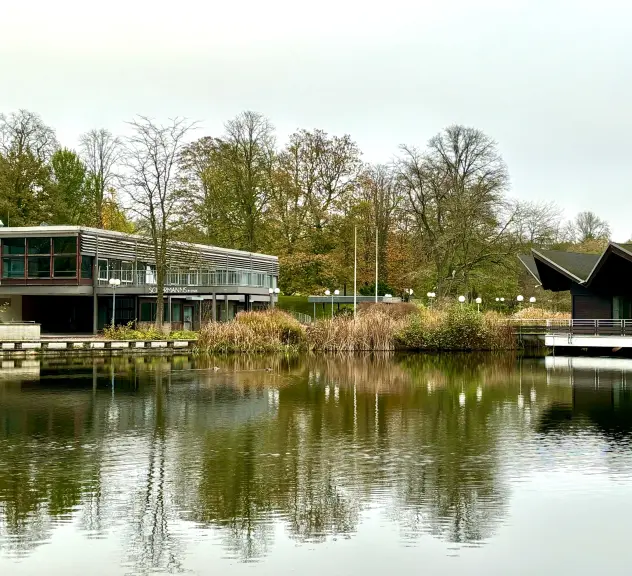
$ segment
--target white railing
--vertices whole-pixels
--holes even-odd
[[[620,319],[588,319],[558,320],[554,319],[552,320],[547,320],[546,328],[547,334],[576,335],[601,336],[632,336],[632,320]]]
[[[252,287],[265,288],[269,287],[270,277],[263,273],[240,270],[220,270],[212,271],[201,269],[190,269],[188,270],[171,270],[166,273],[165,280],[165,286],[194,287],[203,286],[242,287]],[[106,279],[104,274],[105,270],[101,270],[101,274],[98,279],[99,286],[108,286],[110,278],[121,279],[121,286],[155,286],[157,278],[154,268],[138,270],[124,268],[122,269],[108,269]]]

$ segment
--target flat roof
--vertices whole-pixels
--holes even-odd
[[[62,226],[56,225],[54,226],[5,227],[0,227],[0,238],[4,237],[27,236],[51,236],[55,235],[87,233],[88,234],[116,238],[122,238],[135,240],[151,241],[150,237],[137,234],[130,234],[121,232],[82,226],[66,225]],[[225,254],[231,254],[243,256],[251,256],[266,259],[278,260],[277,256],[253,252],[225,248],[212,245],[192,243],[183,241],[174,240],[169,243],[174,246],[180,246],[202,250],[207,250],[211,249]]]

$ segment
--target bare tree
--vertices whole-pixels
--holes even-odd
[[[167,256],[168,245],[181,196],[178,186],[178,160],[185,144],[185,139],[196,123],[180,118],[175,118],[165,125],[156,124],[151,119],[141,116],[129,123],[134,132],[127,139],[123,162],[126,172],[124,177],[125,187],[131,200],[131,209],[140,219],[140,223],[147,231],[152,243],[156,269],[156,291],[157,299],[156,326],[160,328],[163,321],[165,279],[168,265]]]
[[[562,222],[562,210],[553,202],[542,202],[524,201],[516,203],[515,210],[515,216],[512,224],[512,228],[521,244],[528,246],[550,247],[552,245],[563,241],[565,232]]]
[[[590,240],[606,240],[610,238],[611,231],[608,223],[600,218],[594,213],[590,211],[585,211],[579,213],[574,220],[571,229],[574,237],[573,241],[580,243]]]
[[[97,227],[102,228],[104,223],[103,218],[103,206],[107,191],[113,184],[116,177],[115,168],[121,159],[122,149],[122,143],[120,139],[113,136],[107,129],[94,129],[80,136],[80,145],[81,157],[87,168],[94,199],[95,223]]]
[[[419,251],[432,265],[438,294],[453,292],[460,285],[468,287],[470,273],[486,264],[499,264],[511,252],[507,244],[508,232],[513,216],[505,199],[505,193],[509,184],[507,170],[494,141],[478,130],[461,126],[453,126],[431,139],[425,152],[406,146],[402,146],[402,154],[396,164],[399,182],[407,197],[408,207],[419,244]]]

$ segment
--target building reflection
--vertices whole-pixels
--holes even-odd
[[[632,428],[632,360],[624,359],[565,357],[557,358],[551,357],[546,359],[547,376],[549,384],[569,387],[573,392],[569,403],[552,405],[544,415],[539,427],[542,432],[571,432],[593,427],[611,441],[616,449],[623,440],[626,450]]]

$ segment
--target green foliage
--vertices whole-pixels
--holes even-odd
[[[85,224],[90,217],[93,206],[90,198],[85,166],[77,154],[71,150],[64,148],[56,151],[51,158],[52,180],[47,189],[47,201],[48,223],[56,225],[70,225]]]
[[[139,341],[170,340],[196,340],[198,335],[196,332],[183,330],[170,332],[168,335],[158,329],[153,325],[141,329],[136,327],[133,321],[124,325],[108,326],[103,329],[103,338],[110,340]]]
[[[409,316],[405,322],[398,331],[395,338],[398,348],[413,350],[485,350],[508,349],[514,348],[516,344],[509,324],[506,319],[492,312],[484,314],[480,313],[472,306],[453,305],[444,310],[437,311],[421,310],[419,314]]]

